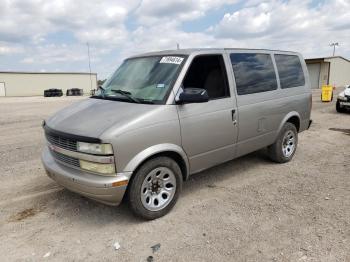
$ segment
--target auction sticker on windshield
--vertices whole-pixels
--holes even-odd
[[[164,58],[163,56],[159,63],[166,63],[177,64],[181,64],[184,58],[180,57],[172,56],[165,56]]]

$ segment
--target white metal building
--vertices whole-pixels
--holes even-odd
[[[64,95],[67,89],[76,88],[83,89],[85,94],[90,94],[90,89],[96,89],[97,85],[97,73],[58,73],[54,73],[22,72],[0,72],[0,96],[43,96],[44,90],[53,88],[62,89]]]
[[[336,56],[332,57],[314,58],[309,59],[305,59],[309,73],[311,85],[312,88],[320,88],[324,85],[331,85],[337,87],[341,87],[350,84],[350,60],[347,59],[341,56]]]

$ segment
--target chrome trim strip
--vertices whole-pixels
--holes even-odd
[[[114,173],[106,174],[99,173],[84,169],[78,167],[73,165],[71,165],[67,163],[57,159],[53,159],[57,162],[61,164],[70,168],[74,168],[73,169],[88,173],[104,177],[115,177],[119,174],[118,173]]]
[[[78,167],[62,161],[58,159],[53,156],[52,156],[54,160],[55,161],[65,166],[79,171],[84,172],[91,174],[96,175],[103,177],[114,177],[118,175],[118,173],[104,174],[96,172],[90,171],[92,170],[83,169],[80,167]],[[49,150],[50,154],[52,153],[50,147]]]
[[[77,152],[67,150],[56,146],[48,142],[48,147],[53,151],[60,153],[67,156],[79,159],[97,163],[109,164],[114,163],[114,156],[99,156],[93,155]]]

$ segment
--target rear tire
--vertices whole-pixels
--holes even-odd
[[[286,122],[282,128],[275,143],[268,147],[269,156],[274,162],[281,163],[285,163],[290,161],[293,157],[295,153],[297,148],[298,138],[298,133],[296,128],[295,125],[289,122]]]
[[[167,157],[158,157],[148,161],[141,166],[133,177],[129,185],[128,192],[127,194],[130,208],[135,215],[147,220],[152,220],[164,216],[173,208],[176,203],[182,188],[182,176],[181,169],[175,161]]]

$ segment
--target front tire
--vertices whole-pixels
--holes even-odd
[[[129,185],[128,194],[129,205],[132,211],[137,216],[149,220],[155,219],[166,215],[173,207],[176,203],[182,188],[182,176],[181,169],[175,161],[167,157],[158,157],[150,160],[143,164],[138,170],[132,179]]]
[[[296,128],[294,124],[288,122],[286,123],[285,123],[281,130],[275,143],[268,147],[269,156],[274,162],[281,163],[285,163],[290,161],[293,157],[295,153],[297,148],[298,138],[298,133]]]

